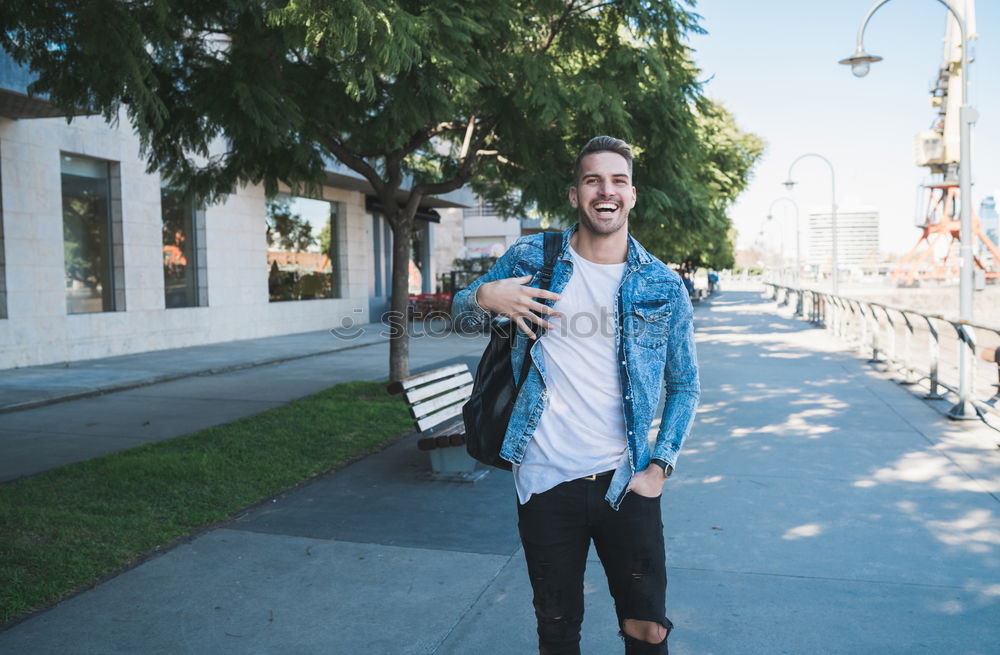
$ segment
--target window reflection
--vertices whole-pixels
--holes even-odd
[[[165,291],[165,306],[169,308],[197,306],[196,258],[194,221],[195,205],[192,198],[175,189],[161,188],[161,199],[163,256]]]
[[[332,238],[336,206],[330,202],[281,194],[268,200],[266,213],[269,275],[268,280],[270,301],[302,300],[335,297],[336,288],[333,261],[335,243]]]
[[[83,157],[63,155],[61,167],[65,276],[67,310],[70,314],[115,311],[112,276],[110,195],[109,182],[109,162]]]

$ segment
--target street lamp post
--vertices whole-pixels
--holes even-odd
[[[839,258],[837,212],[836,193],[835,174],[833,164],[825,157],[815,153],[806,153],[796,158],[789,167],[787,180],[783,183],[788,190],[792,190],[796,183],[792,178],[792,171],[795,165],[801,160],[808,157],[817,157],[826,163],[830,170],[831,176],[831,218],[832,248],[832,275],[831,282],[833,295],[839,295]]]
[[[768,263],[769,257],[769,251],[767,242],[765,238],[765,229],[767,222],[766,218],[760,222],[756,238],[753,246],[754,250],[759,252],[758,264],[761,268],[761,273],[765,281],[775,281],[771,276],[771,270]]]
[[[956,20],[960,28],[962,61],[961,78],[962,87],[959,114],[960,138],[959,169],[960,217],[960,296],[959,319],[964,322],[971,322],[973,318],[974,263],[972,250],[971,147],[971,126],[978,118],[977,112],[969,105],[968,95],[970,71],[972,61],[969,51],[969,34],[964,16],[947,0],[936,0],[944,6]],[[972,355],[969,348],[960,348],[959,361],[959,401],[949,412],[949,417],[957,419],[969,419],[977,417],[969,400],[971,395]],[[855,54],[838,62],[850,66],[855,76],[862,77],[867,74],[871,63],[882,61],[881,57],[870,55],[864,49],[863,40],[866,27],[873,14],[890,0],[878,0],[872,6],[862,21],[858,30]]]
[[[794,277],[794,281],[797,287],[800,281],[801,263],[801,249],[800,226],[800,218],[798,205],[794,200],[788,197],[779,197],[772,202],[768,210],[767,220],[773,220],[772,210],[776,204],[783,201],[791,203],[795,211],[796,243],[796,267]]]
[[[772,280],[779,283],[783,283],[784,253],[784,237],[778,225],[778,235],[780,241],[775,242],[772,228],[774,224],[771,216],[767,215],[761,220],[757,240],[764,256],[765,268],[772,273]],[[777,255],[777,264],[774,264],[775,255]]]

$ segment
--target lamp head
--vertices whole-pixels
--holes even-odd
[[[783,182],[783,184],[787,190],[791,191],[794,187],[796,183],[796,182],[790,178]]]
[[[768,221],[770,221],[773,219],[773,215],[772,214],[768,214],[766,217],[767,222]]]
[[[875,63],[882,60],[882,57],[868,54],[860,44],[859,44],[855,53],[850,57],[840,60],[838,63],[851,66],[852,73],[857,77],[863,77],[867,75],[870,69],[870,64]]]

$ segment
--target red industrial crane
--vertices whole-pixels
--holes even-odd
[[[926,201],[923,224],[918,225],[922,232],[915,245],[900,261],[892,276],[900,285],[911,286],[922,280],[954,278],[959,277],[960,259],[957,252],[960,236],[958,164],[960,159],[959,112],[964,65],[959,25],[949,12],[947,19],[942,63],[931,93],[931,104],[939,110],[931,128],[916,136],[914,146],[916,165],[930,169],[934,182],[924,185]],[[974,266],[983,272],[986,279],[1000,279],[1000,250],[983,231],[979,217],[972,211],[972,238],[981,241],[987,254],[982,257],[974,256]],[[975,5],[973,0],[958,4],[973,39],[975,34]]]

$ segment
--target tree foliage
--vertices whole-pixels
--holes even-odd
[[[644,243],[665,261],[680,262],[716,269],[730,269],[734,263],[733,249],[735,234],[727,211],[750,181],[753,167],[764,151],[764,143],[758,136],[740,131],[730,113],[720,104],[704,99],[700,102],[696,118],[696,129],[699,150],[698,165],[690,169],[689,190],[695,198],[696,216],[693,227],[665,221],[672,218],[668,212],[661,213],[640,207],[633,229]]]
[[[319,183],[330,160],[337,160],[368,179],[394,232],[392,310],[405,317],[408,251],[415,212],[426,196],[449,192],[469,184],[506,211],[566,216],[566,193],[576,152],[592,135],[611,134],[631,141],[639,153],[635,177],[643,201],[635,212],[634,230],[656,255],[672,260],[697,248],[722,262],[728,225],[725,208],[745,182],[761,144],[737,130],[723,109],[703,99],[684,36],[701,28],[684,0],[268,0],[252,2],[203,2],[199,0],[8,0],[0,21],[0,44],[40,76],[32,88],[76,113],[95,112],[114,120],[122,107],[139,135],[150,168],[206,198],[228,193],[240,183],[262,183],[271,194],[281,181],[293,187]],[[407,346],[405,330],[393,330],[389,373],[394,380],[406,374]]]

